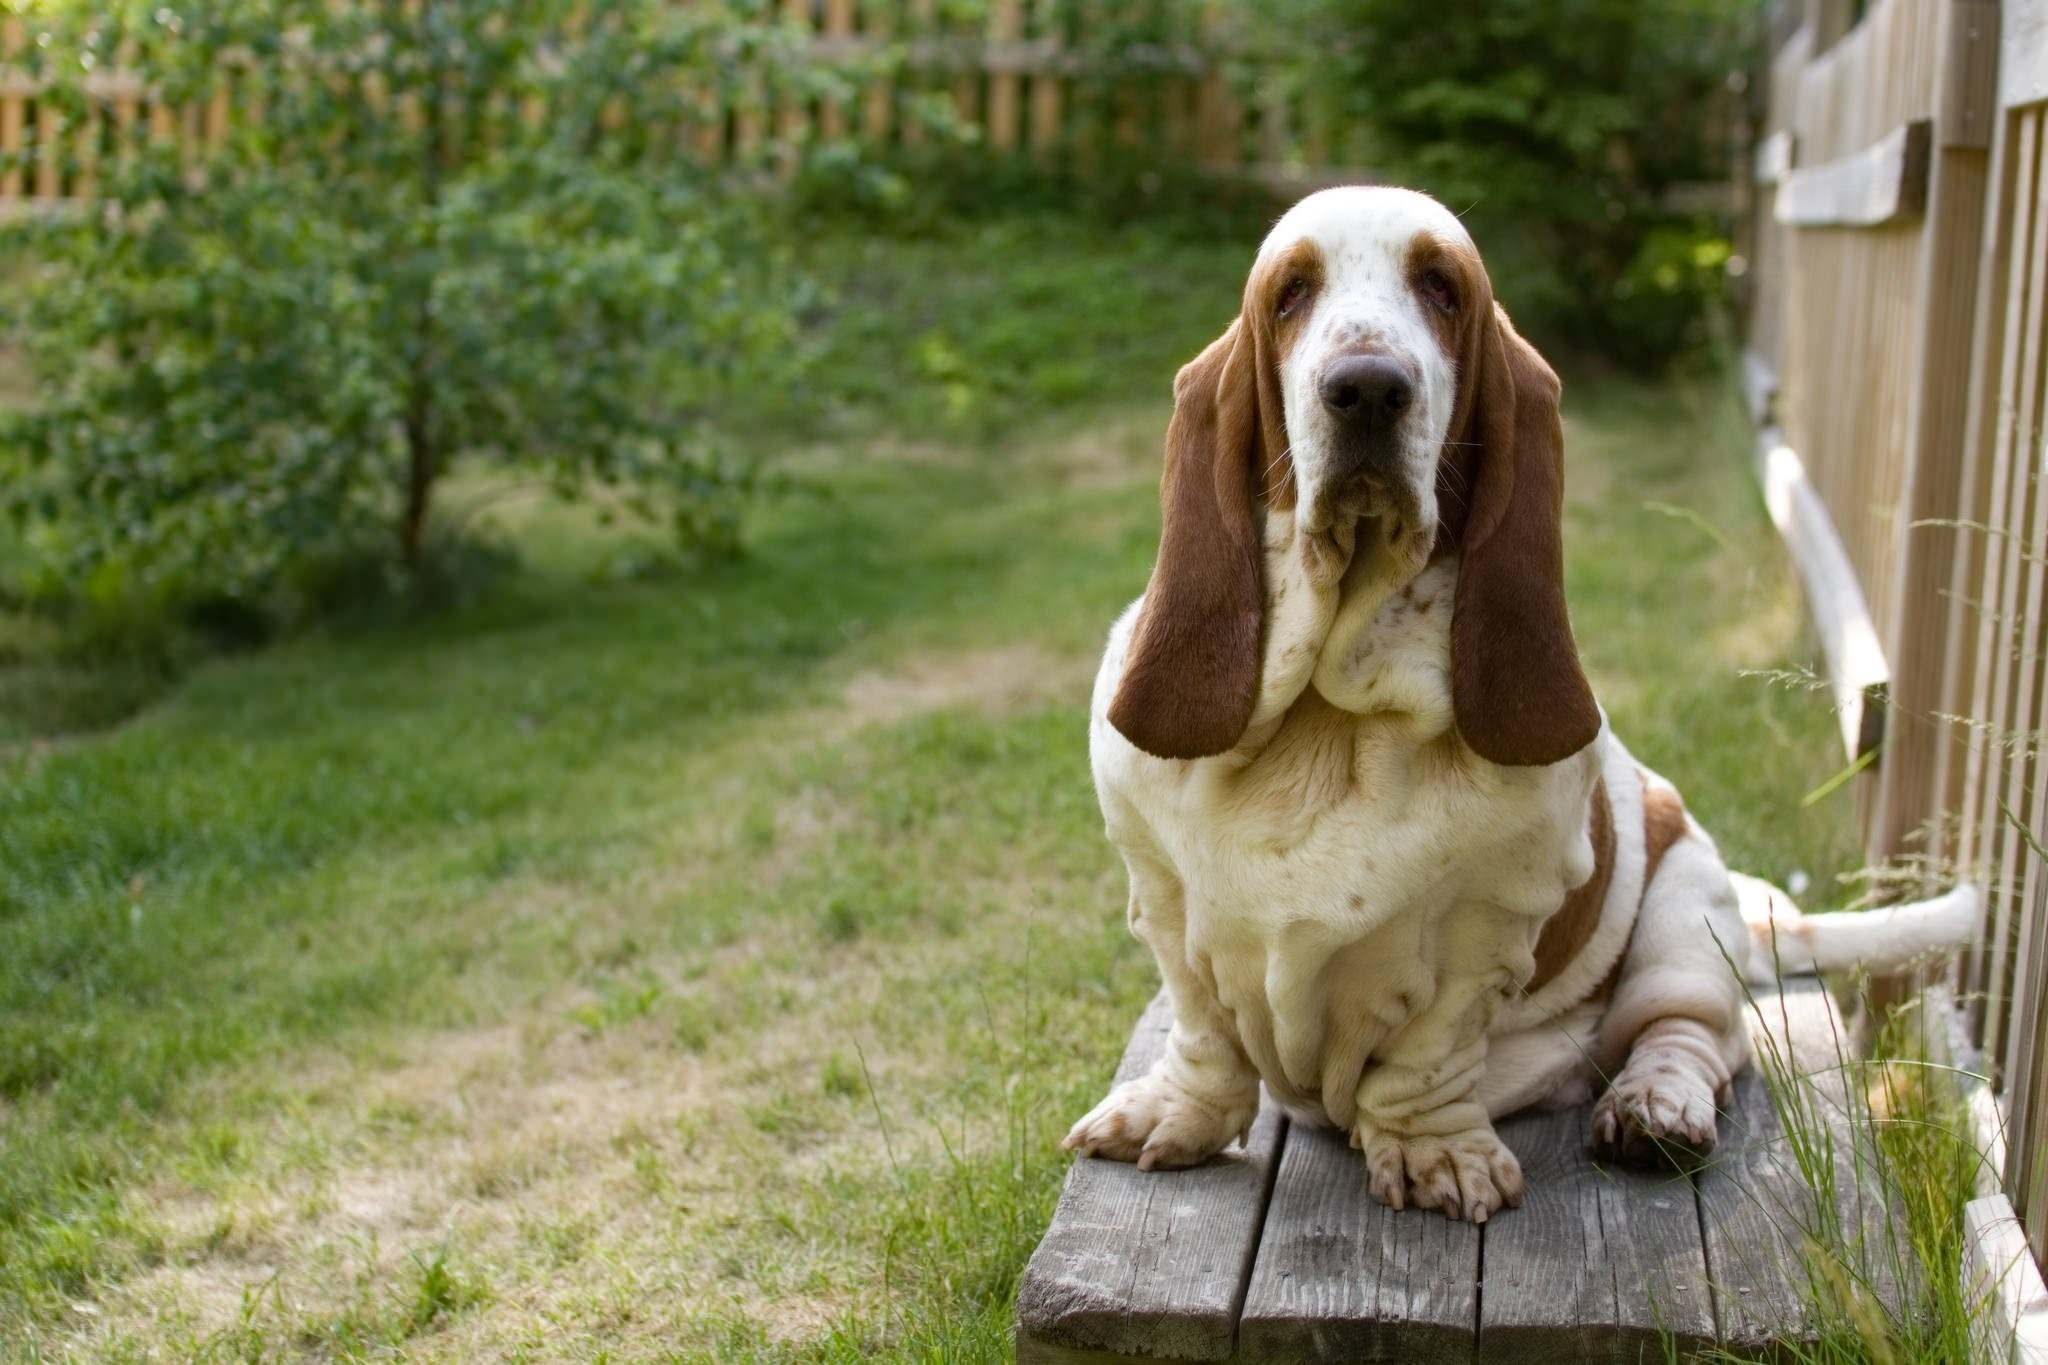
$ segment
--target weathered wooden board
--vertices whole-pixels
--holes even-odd
[[[2048,99],[2048,0],[2003,0],[2000,22],[2001,56],[1998,65],[1998,103],[2009,108]]]
[[[1070,1365],[1111,1355],[1121,1359],[1224,1360],[1232,1355],[1242,1294],[1257,1240],[1286,1119],[1270,1106],[1257,1120],[1247,1143],[1194,1170],[1141,1172],[1132,1165],[1098,1158],[1075,1161],[1046,1237],[1028,1264],[1018,1302],[1018,1359],[1026,1365]],[[1171,1021],[1163,995],[1145,1012],[1116,1076],[1119,1081],[1143,1073],[1162,1051]]]
[[[1824,500],[1814,487],[1798,454],[1784,444],[1779,429],[1767,426],[1758,435],[1755,466],[1768,511],[1795,562],[1803,584],[1810,617],[1818,634],[1848,758],[1853,761],[1871,753],[1882,743],[1890,669],[1859,580]]]
[[[1795,227],[1873,227],[1919,214],[1925,206],[1932,140],[1932,121],[1917,119],[1901,125],[1867,149],[1835,161],[1789,171],[1780,184],[1774,208],[1776,222]]]
[[[1715,1339],[1715,1322],[1694,1189],[1685,1176],[1595,1165],[1588,1151],[1588,1113],[1583,1108],[1560,1112],[1523,1114],[1498,1124],[1500,1134],[1521,1161],[1529,1189],[1522,1210],[1495,1215],[1483,1232],[1484,1290],[1479,1321],[1479,1357],[1493,1365],[1545,1365],[1559,1361],[1629,1361],[1663,1359],[1666,1338],[1683,1350],[1708,1345]]]
[[[1701,1221],[1706,1246],[1707,1268],[1718,1311],[1718,1330],[1725,1345],[1758,1350],[1783,1335],[1800,1333],[1809,1323],[1806,1274],[1800,1255],[1802,1231],[1816,1215],[1791,1155],[1779,1137],[1767,1093],[1759,1075],[1751,1068],[1736,1079],[1734,1099],[1720,1118],[1720,1145],[1710,1166],[1696,1179]]]
[[[1775,1058],[1777,1070],[1807,1078],[1797,1092],[1800,1128],[1813,1131],[1806,1150],[1817,1155],[1822,1131],[1831,1156],[1808,1155],[1805,1163],[1817,1172],[1831,1168],[1833,1189],[1824,1203],[1816,1201],[1793,1140],[1787,1138],[1759,1064],[1746,1069],[1735,1081],[1733,1098],[1721,1117],[1721,1142],[1712,1163],[1697,1180],[1701,1220],[1722,1340],[1731,1347],[1755,1349],[1781,1338],[1806,1336],[1813,1326],[1805,1244],[1816,1230],[1839,1228],[1852,1248],[1849,1274],[1887,1303],[1897,1303],[1903,1251],[1868,1151],[1850,1130],[1849,1078],[1843,1063],[1859,1052],[1825,988],[1814,977],[1788,979],[1782,993],[1758,991],[1752,1023],[1759,1057]]]
[[[1792,171],[1796,151],[1795,135],[1789,130],[1781,130],[1760,140],[1753,155],[1753,177],[1758,186],[1773,186],[1783,181]]]
[[[1480,1229],[1427,1212],[1389,1210],[1367,1194],[1363,1163],[1342,1133],[1297,1123],[1289,1129],[1240,1325],[1240,1349],[1246,1361],[1448,1362],[1472,1360],[1479,1301]]]

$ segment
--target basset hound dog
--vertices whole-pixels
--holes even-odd
[[[1350,1131],[1375,1198],[1477,1221],[1522,1198],[1524,1177],[1491,1121],[1526,1106],[1570,1106],[1594,1097],[1591,1140],[1601,1154],[1633,1160],[1712,1148],[1718,1103],[1749,1056],[1741,977],[1867,962],[1885,967],[1966,939],[1978,915],[1971,888],[1910,907],[1807,918],[1765,884],[1731,874],[1670,783],[1638,763],[1611,730],[1580,667],[1563,593],[1560,381],[1499,307],[1475,244],[1457,217],[1426,195],[1381,186],[1314,193],[1282,216],[1257,253],[1235,321],[1178,374],[1165,446],[1160,552],[1143,596],[1114,624],[1092,695],[1090,760],[1108,835],[1129,869],[1129,926],[1155,953],[1175,1020],[1164,1055],[1150,1073],[1115,1088],[1065,1139],[1069,1150],[1164,1168],[1198,1164],[1247,1131],[1265,1089],[1293,1114]]]

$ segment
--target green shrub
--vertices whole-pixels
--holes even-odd
[[[1744,64],[1747,0],[1491,0],[1448,22],[1440,0],[1289,0],[1284,20],[1264,5],[1248,26],[1283,59],[1302,62],[1295,75],[1313,99],[1359,128],[1366,158],[1389,179],[1432,192],[1465,217],[1496,275],[1514,284],[1507,299],[1520,324],[1546,342],[1592,349],[1627,361],[1654,365],[1699,339],[1701,313],[1720,290],[1725,256],[1714,219],[1673,205],[1674,188],[1728,179],[1728,76]]]
[[[512,8],[482,0],[429,0],[424,5],[334,6],[323,0],[241,0],[187,13],[143,3],[89,19],[50,18],[31,44],[54,107],[82,111],[84,77],[121,48],[178,104],[204,99],[219,71],[233,65],[239,115],[226,142],[189,167],[144,137],[107,149],[94,211],[22,223],[5,234],[18,294],[9,316],[40,381],[37,401],[0,423],[0,499],[26,545],[31,594],[252,595],[312,566],[357,560],[368,543],[409,571],[424,561],[438,481],[457,463],[497,465],[668,523],[688,543],[730,544],[738,503],[757,475],[720,437],[719,412],[734,391],[757,391],[789,352],[786,276],[754,239],[743,202],[675,156],[695,80],[721,85],[777,59],[777,30],[744,27],[726,10],[637,0],[542,0]],[[30,156],[65,156],[76,139],[30,148]]]

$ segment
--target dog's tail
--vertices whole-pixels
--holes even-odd
[[[1752,985],[1769,985],[1782,975],[1844,969],[1860,965],[1876,972],[1895,971],[1926,955],[1959,947],[1973,938],[1981,918],[1982,896],[1977,887],[1966,884],[1929,899],[1862,911],[1805,915],[1784,891],[1758,878],[1732,872],[1742,913],[1753,940],[1748,976]]]

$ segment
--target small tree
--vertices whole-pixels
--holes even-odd
[[[716,415],[723,398],[771,372],[788,350],[789,310],[775,265],[750,231],[746,204],[684,155],[706,96],[731,97],[744,72],[778,66],[777,32],[722,8],[638,0],[388,0],[214,0],[188,9],[154,0],[42,23],[30,46],[49,106],[84,127],[94,75],[116,65],[142,74],[165,109],[200,107],[226,81],[236,110],[221,141],[201,151],[152,139],[146,121],[97,149],[98,196],[80,213],[19,224],[6,234],[19,291],[12,317],[43,387],[32,407],[0,422],[0,496],[53,571],[108,573],[175,590],[248,592],[292,566],[386,537],[405,566],[419,563],[440,479],[460,460],[536,468],[566,494],[602,484],[692,541],[728,541],[753,467],[720,446]],[[76,134],[32,146],[31,156],[78,156]]]

